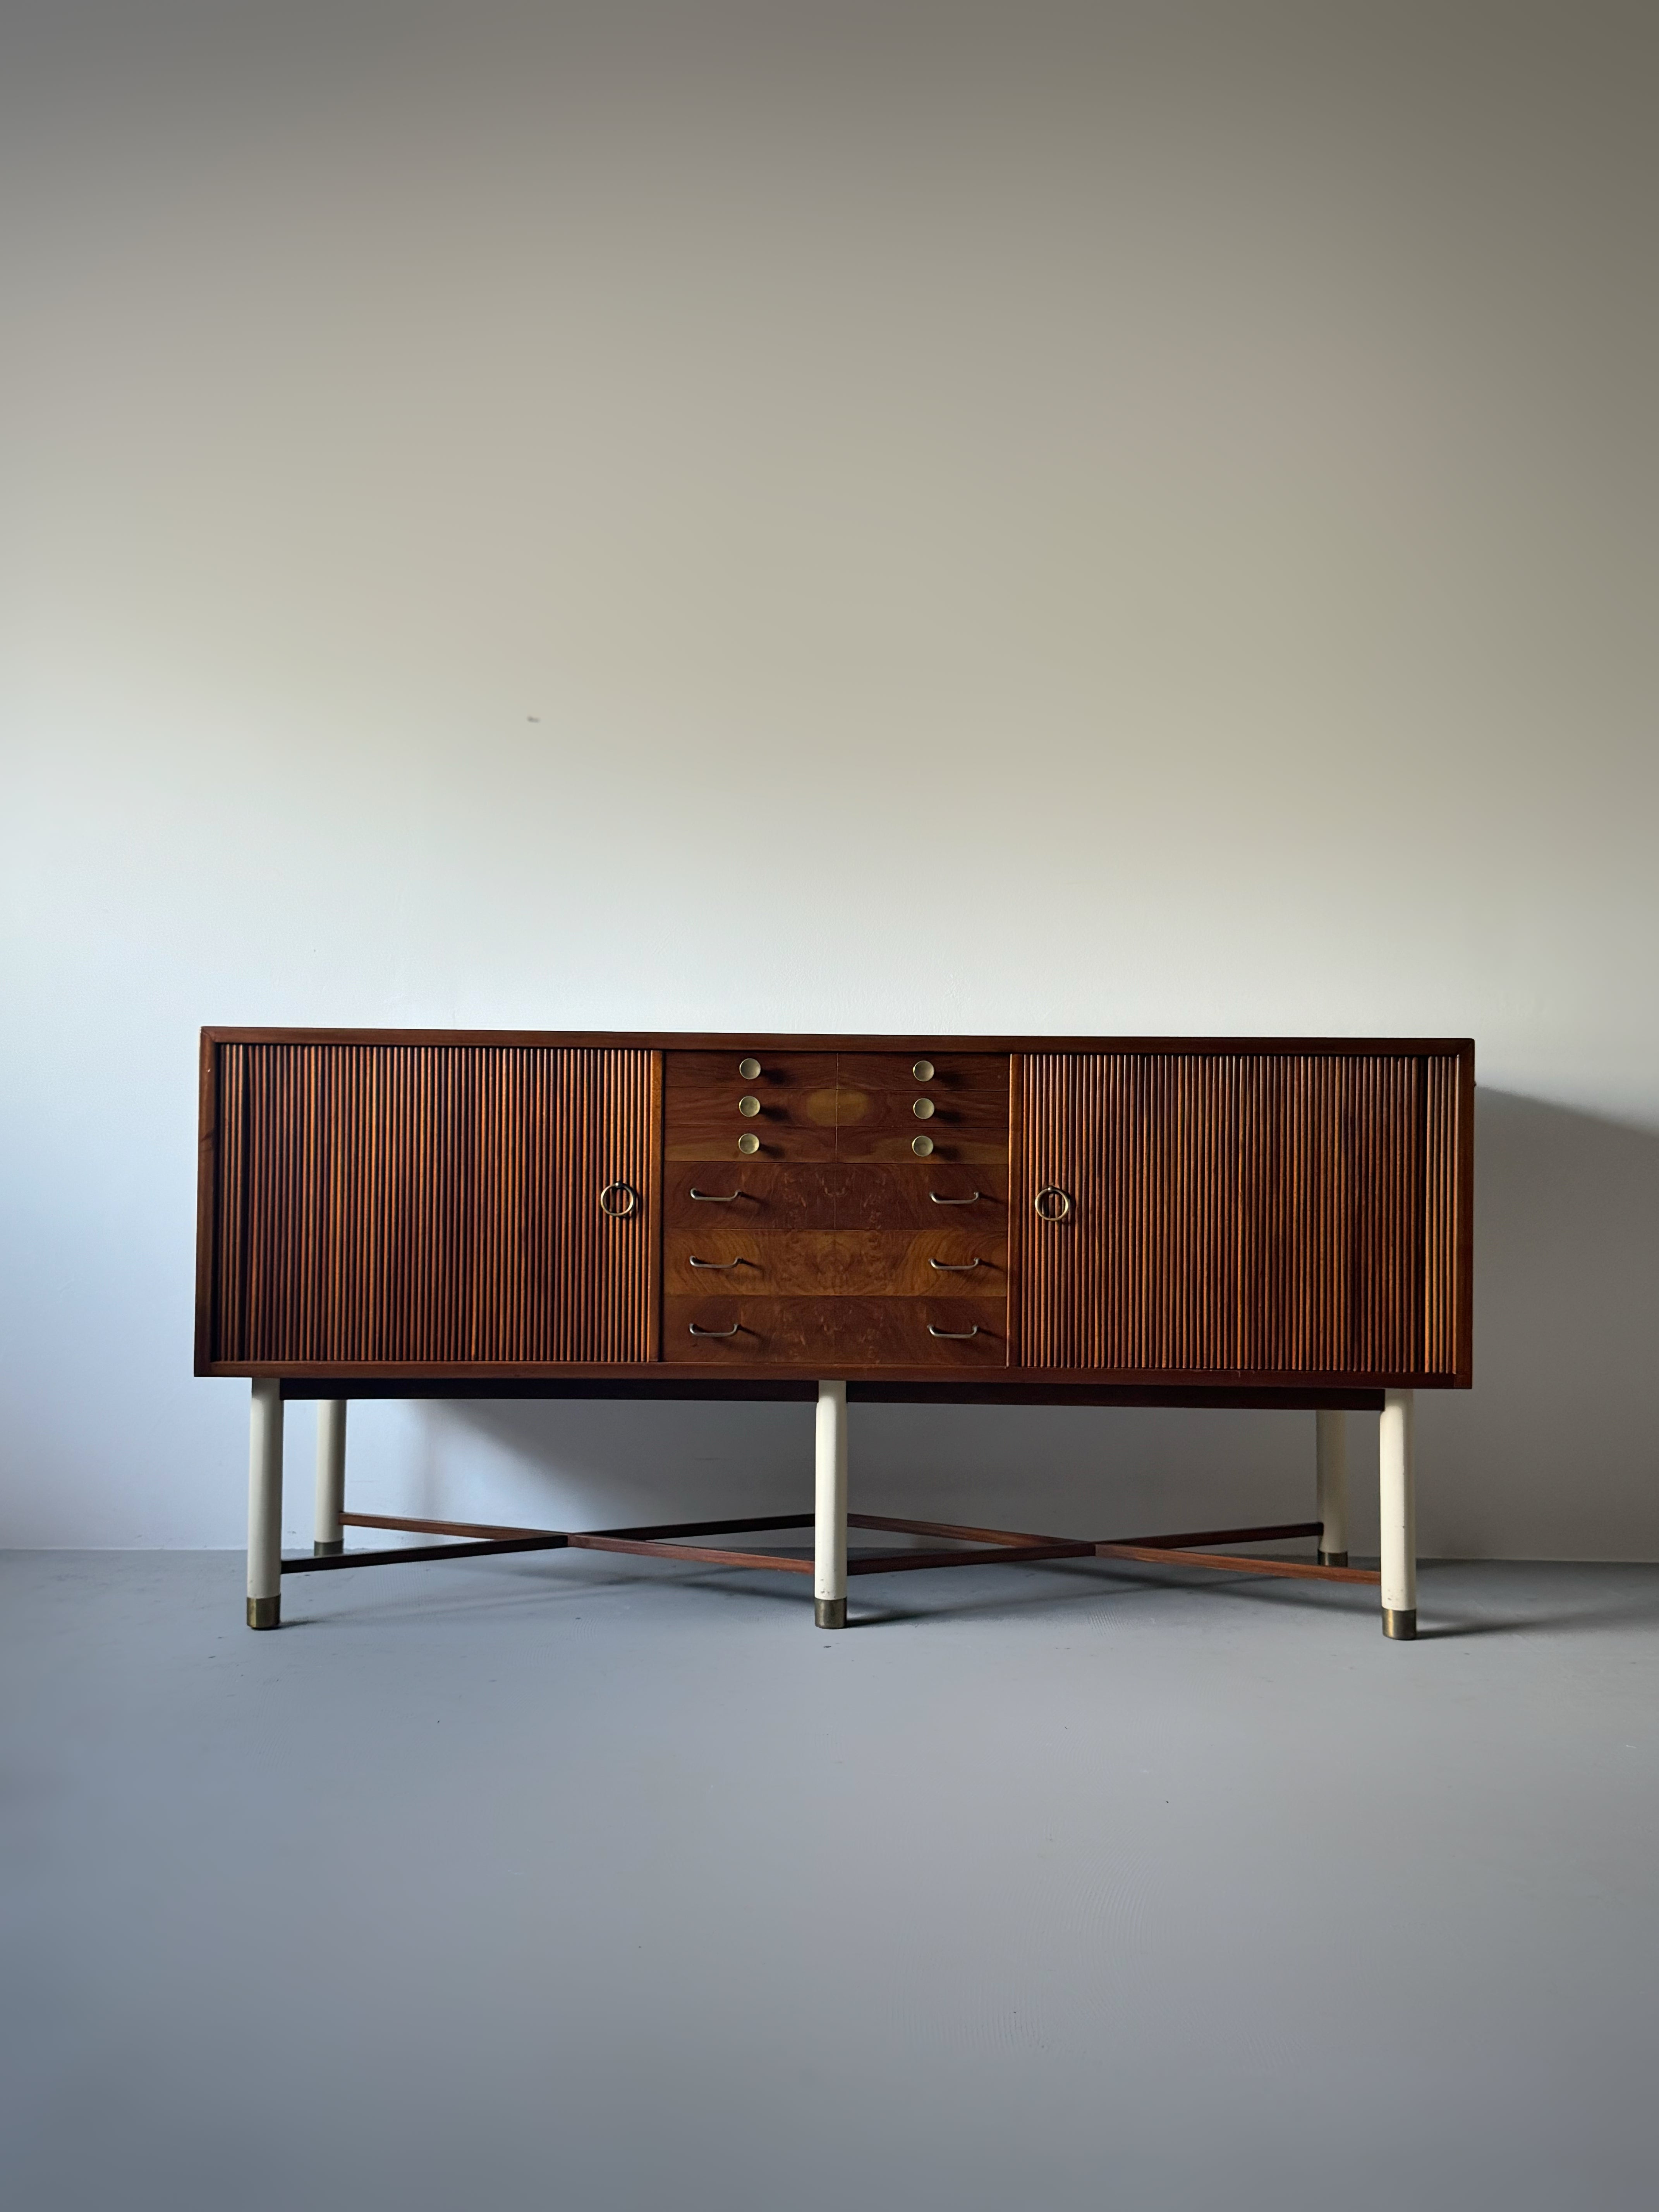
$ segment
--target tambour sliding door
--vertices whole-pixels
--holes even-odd
[[[212,1145],[210,1263],[203,1310],[207,1362],[350,1367],[640,1362],[656,1353],[654,1140],[660,1055],[640,1048],[452,1044],[218,1042],[206,1072]]]
[[[1140,1376],[1449,1380],[1467,1378],[1467,1064],[1461,1054],[1237,1050],[1028,1054],[1020,1060],[1018,1180],[1012,1214],[1022,1226],[1012,1359],[1018,1365]]]

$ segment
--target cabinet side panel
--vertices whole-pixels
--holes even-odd
[[[651,1053],[642,1049],[274,1043],[223,1047],[220,1111],[221,1245],[218,1358],[234,1362],[556,1362],[644,1358],[650,1341]],[[632,1213],[620,1219],[600,1212],[599,1192],[608,1182],[627,1182],[639,1195]]]

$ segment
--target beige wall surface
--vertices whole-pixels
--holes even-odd
[[[4,258],[3,1283],[1,1541],[228,1546],[241,1531],[246,1387],[190,1378],[195,1030],[203,1021],[939,1031],[1473,1033],[1480,1050],[1477,1389],[1421,1408],[1425,1553],[1659,1559],[1659,1434],[1648,1405],[1659,1322],[1659,1052],[1656,1000],[1656,14],[1612,3],[809,4],[12,0],[0,27],[0,209]],[[890,1411],[858,1417],[854,1498],[1104,1534],[1225,1509],[1299,1511],[1311,1486],[1307,1417]],[[471,1407],[354,1412],[357,1501],[573,1520],[804,1499],[811,1422],[802,1409]],[[296,1416],[290,1525],[302,1535],[309,1419]]]

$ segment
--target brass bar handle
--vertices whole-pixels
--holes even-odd
[[[1040,1219],[1051,1223],[1064,1220],[1073,1212],[1073,1200],[1070,1194],[1058,1186],[1045,1186],[1038,1191],[1034,1200],[1034,1209]],[[1049,1200],[1059,1200],[1057,1206],[1044,1203]]]
[[[604,1187],[599,1194],[599,1202],[601,1212],[611,1218],[626,1218],[636,1212],[640,1203],[638,1193],[627,1182],[614,1180]],[[608,1202],[615,1193],[623,1193],[626,1203],[613,1205]]]
[[[704,1328],[693,1322],[689,1325],[689,1333],[694,1337],[714,1338],[726,1338],[732,1336],[739,1332],[740,1324],[733,1324],[730,1328],[723,1330]]]
[[[981,1332],[977,1324],[965,1331],[955,1331],[943,1330],[929,1323],[928,1331],[930,1337],[963,1340],[976,1336]]]
[[[965,1205],[977,1202],[981,1195],[977,1190],[966,1196],[948,1196],[930,1191],[929,1197],[934,1204],[953,1205]]]
[[[689,1257],[689,1264],[692,1268],[708,1271],[725,1271],[746,1264],[742,1256],[729,1262],[711,1262],[694,1255]]]
[[[728,1203],[735,1202],[744,1194],[739,1192],[726,1194],[704,1194],[692,1187],[689,1194],[690,1200],[700,1202]]]
[[[932,1268],[943,1272],[968,1272],[976,1269],[985,1263],[976,1257],[965,1263],[951,1263],[943,1262],[934,1258],[930,1258],[929,1264]]]

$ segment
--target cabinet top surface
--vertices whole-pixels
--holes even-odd
[[[793,1033],[762,1030],[727,1032],[234,1026],[210,1024],[202,1030],[204,1043],[451,1045],[529,1047],[615,1047],[672,1051],[745,1050],[908,1052],[927,1048],[954,1052],[1012,1053],[1098,1053],[1317,1054],[1340,1055],[1473,1054],[1474,1040],[1462,1037],[1060,1035],[963,1036],[923,1030],[884,1033]]]

